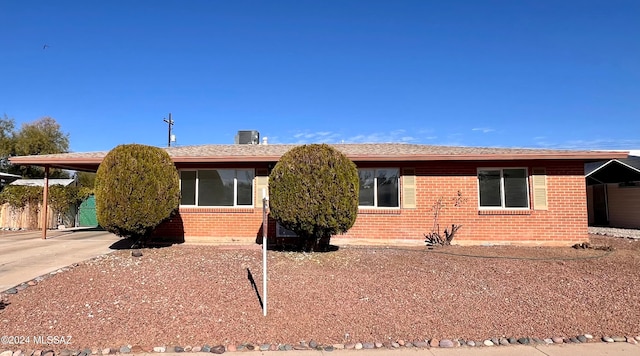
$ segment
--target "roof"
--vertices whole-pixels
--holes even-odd
[[[33,186],[44,187],[44,179],[19,179],[14,181],[9,185],[29,186]],[[76,179],[48,179],[48,185],[51,186],[57,185],[68,186],[74,183]]]
[[[621,183],[636,181],[640,181],[640,156],[629,156],[626,158],[613,159],[606,161],[594,162],[585,164],[585,176],[587,179],[588,184]]]
[[[449,161],[453,160],[466,161],[523,160],[578,160],[591,161],[604,160],[627,157],[627,152],[558,150],[514,148],[498,148],[426,145],[394,143],[377,143],[373,144],[331,144],[355,162],[374,161]],[[175,163],[212,163],[235,162],[276,162],[287,151],[300,145],[286,144],[252,145],[234,144],[232,145],[205,145],[174,147],[164,148],[168,153]],[[88,152],[10,157],[11,163],[21,165],[47,166],[66,169],[95,171],[102,160],[108,152]]]
[[[19,175],[12,174],[1,172],[0,173],[0,178],[21,178],[21,176]]]

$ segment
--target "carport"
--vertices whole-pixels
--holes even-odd
[[[640,156],[630,156],[626,158],[585,164],[589,220],[590,225],[595,225],[628,228],[640,228]]]
[[[46,155],[22,156],[8,158],[12,164],[30,166],[38,166],[43,167],[45,173],[44,177],[43,208],[42,239],[47,239],[47,207],[49,186],[48,182],[49,178],[49,170],[52,168],[90,172],[96,172],[103,158],[106,156],[107,152],[92,152],[88,153],[71,153],[65,154],[63,159],[60,154]]]

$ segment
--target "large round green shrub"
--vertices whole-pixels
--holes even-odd
[[[178,172],[167,152],[160,148],[137,144],[119,145],[108,153],[100,165],[96,174],[95,187],[96,208],[98,223],[107,230],[121,237],[128,237],[138,240],[148,237],[155,227],[172,215],[178,209],[180,193]]]
[[[293,231],[299,236],[308,240],[307,249],[327,248],[331,235],[345,232],[353,226],[357,215],[358,205],[359,182],[357,168],[351,160],[339,151],[325,144],[310,144],[296,147],[284,154],[271,172],[269,179],[270,211],[271,216],[285,227]]]

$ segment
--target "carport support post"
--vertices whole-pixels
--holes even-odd
[[[47,209],[48,205],[48,190],[49,186],[48,182],[49,178],[49,166],[45,166],[44,176],[43,199],[43,206],[42,229],[42,239],[47,239],[47,222],[48,218],[47,217],[48,213]]]

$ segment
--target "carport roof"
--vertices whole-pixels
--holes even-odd
[[[640,157],[636,156],[629,156],[626,158],[612,159],[608,161],[604,161],[589,163],[585,165],[585,174],[588,184],[603,184],[620,183],[636,181],[640,181]]]
[[[370,144],[331,144],[355,162],[396,161],[488,161],[511,160],[582,160],[586,162],[622,158],[627,157],[627,152],[559,150],[515,148],[499,148],[427,145],[394,143],[374,143]],[[235,145],[208,145],[173,147],[164,148],[176,164],[182,163],[275,162],[287,151],[299,145],[289,144],[250,145],[233,144]],[[108,152],[87,152],[10,157],[11,163],[19,165],[47,166],[57,168],[85,171],[96,171],[99,165]]]

